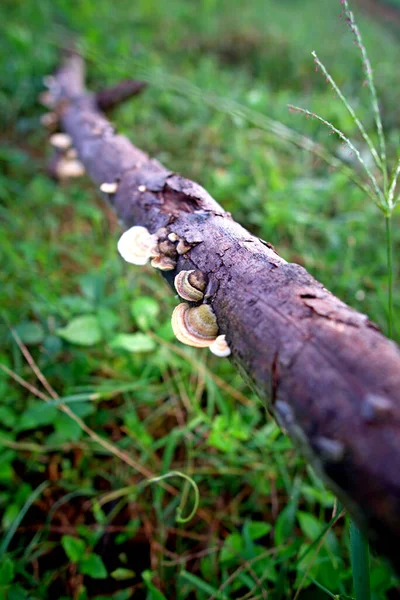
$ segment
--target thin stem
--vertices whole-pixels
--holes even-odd
[[[321,122],[325,125],[330,128],[332,133],[336,133],[338,136],[350,149],[354,153],[360,164],[362,166],[371,182],[377,197],[378,205],[385,206],[385,199],[375,177],[363,159],[360,153],[348,137],[346,137],[343,132],[336,128],[334,125],[317,114],[313,112],[303,108],[289,104],[288,106],[290,110],[304,114],[307,116],[314,118]]]
[[[394,171],[393,175],[388,194],[388,209],[391,211],[394,207],[396,205],[397,201],[398,200],[394,201],[394,197],[396,189],[397,182],[400,172],[400,159],[399,157],[397,165]]]
[[[355,596],[356,600],[370,600],[371,596],[370,585],[369,552],[369,546],[367,541],[363,534],[353,520],[350,521],[350,536],[351,556]]]
[[[366,82],[369,88],[371,96],[372,104],[380,145],[382,168],[385,192],[387,191],[387,182],[388,178],[387,174],[386,151],[386,147],[380,110],[373,76],[373,72],[366,49],[363,43],[360,31],[355,21],[354,15],[349,7],[348,0],[341,0],[344,6],[350,29],[354,35],[358,46],[360,50],[363,63],[364,71],[366,75]]]
[[[173,470],[163,475],[149,479],[147,483],[159,482],[165,479],[176,476],[180,477],[184,479],[192,486],[194,493],[194,502],[192,510],[188,516],[184,517],[182,516],[182,512],[185,504],[187,500],[187,491],[182,495],[180,504],[176,512],[176,521],[179,523],[186,523],[192,519],[196,513],[198,509],[200,502],[200,495],[198,487],[195,481],[191,477],[186,474],[182,472]]]
[[[391,339],[393,336],[393,253],[392,230],[392,226],[391,215],[386,215],[385,219],[386,227],[386,243],[387,255],[388,277],[388,335]]]
[[[348,111],[359,130],[364,140],[367,144],[378,168],[383,170],[382,162],[372,142],[363,125],[357,116],[354,110],[349,103],[334,80],[318,57],[318,56],[314,50],[312,54],[316,63],[324,74],[328,83],[330,83],[332,87]]]
[[[0,556],[2,556],[7,550],[11,541],[21,522],[32,505],[40,495],[43,491],[49,484],[49,481],[44,481],[34,490],[31,493],[16,517],[14,519],[6,534],[4,536],[1,542],[0,547]]]

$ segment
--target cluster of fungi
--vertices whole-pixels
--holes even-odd
[[[215,314],[211,306],[206,302],[209,296],[207,292],[207,276],[199,270],[181,270],[174,279],[175,288],[178,294],[185,302],[180,303],[174,310],[172,316],[172,328],[177,339],[187,345],[202,348],[208,347],[213,354],[220,357],[228,357],[231,352],[224,335],[220,335]],[[186,253],[190,249],[189,245],[174,232],[168,233],[167,229],[162,228],[152,235],[145,227],[134,226],[123,233],[118,243],[118,251],[127,262],[137,265],[146,265],[150,259],[152,266],[163,271],[168,271],[176,268],[178,255]],[[109,190],[113,184],[104,183],[101,187],[102,191]]]
[[[187,345],[202,348],[208,347],[214,355],[225,358],[231,354],[225,335],[220,335],[214,311],[207,301],[207,276],[199,270],[182,270],[175,276],[174,285],[178,294],[184,301],[176,307],[172,315],[172,328],[177,339]],[[127,262],[137,265],[145,265],[150,260],[153,267],[163,271],[175,270],[177,263],[177,257],[191,250],[191,245],[175,233],[163,228],[152,234],[143,226],[134,226],[123,233],[118,243],[118,249],[121,255]],[[76,151],[72,146],[72,138],[64,133],[53,133],[50,138],[50,142],[57,152],[53,162],[52,174],[58,179],[63,180],[82,176],[85,172],[82,162],[78,159]],[[54,77],[47,77],[45,83],[49,90],[41,95],[41,102],[50,108],[54,109],[54,102],[51,91],[56,85]],[[56,112],[49,112],[42,116],[42,123],[51,130],[57,128],[58,118]],[[107,195],[114,195],[119,187],[117,182],[103,182],[100,187],[100,191]],[[146,192],[145,186],[139,186],[139,192]]]

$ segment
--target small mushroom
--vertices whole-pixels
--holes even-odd
[[[177,242],[179,239],[179,237],[177,233],[173,232],[170,232],[167,237],[172,242]]]
[[[145,227],[139,226],[134,226],[123,233],[118,242],[118,250],[122,257],[128,262],[137,265],[146,265],[150,258],[158,255],[157,242],[157,237],[149,232]]]
[[[118,188],[118,184],[115,182],[109,183],[105,182],[100,185],[100,191],[107,194],[115,194]]]
[[[176,250],[178,254],[182,255],[188,252],[192,247],[192,245],[187,242],[183,239],[180,239],[176,247]]]
[[[226,335],[219,335],[215,340],[209,347],[209,350],[215,355],[219,357],[227,357],[231,355],[231,350],[229,346],[226,341]]]
[[[85,170],[84,166],[80,160],[74,159],[61,158],[56,162],[55,172],[56,176],[60,179],[67,179],[80,177],[85,174]]]
[[[211,343],[215,340],[218,333],[218,327],[215,315],[210,305],[203,304],[199,306],[191,307],[186,303],[181,303],[174,309],[171,322],[174,333],[178,340],[187,345],[195,347],[209,347]]]
[[[176,276],[174,282],[175,288],[181,298],[193,302],[200,302],[203,298],[207,283],[205,275],[200,270],[181,270]]]
[[[175,245],[174,243],[167,239],[161,240],[160,239],[159,235],[157,234],[159,241],[158,245],[159,251],[159,253],[167,256],[171,258],[176,262],[177,258],[178,258],[176,250]]]
[[[65,151],[72,146],[72,139],[68,134],[62,133],[54,133],[50,138],[50,143],[56,148],[60,150]]]
[[[176,268],[176,261],[172,258],[169,256],[163,254],[159,254],[150,262],[153,267],[163,271],[167,271],[172,270]]]
[[[156,234],[159,240],[164,240],[167,238],[168,232],[167,228],[165,227],[161,227],[161,228],[157,230]]]

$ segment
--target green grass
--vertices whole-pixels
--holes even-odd
[[[338,143],[313,121],[303,121],[288,112],[287,103],[308,107],[359,141],[355,124],[315,70],[310,51],[316,50],[371,132],[373,125],[358,54],[339,16],[340,7],[330,0],[198,2],[142,0],[131,2],[43,0],[36,3],[7,1],[1,4],[0,71],[1,143],[0,203],[2,266],[0,273],[1,335],[0,362],[43,392],[9,331],[14,327],[50,383],[71,410],[104,439],[118,447],[155,478],[177,470],[193,478],[200,492],[200,508],[190,523],[176,523],[177,509],[188,516],[196,500],[191,485],[176,477],[153,483],[93,440],[52,401],[48,406],[0,370],[0,495],[1,529],[0,596],[12,598],[178,598],[279,598],[293,597],[303,579],[303,598],[353,595],[347,517],[333,524],[334,499],[303,461],[228,363],[174,342],[169,322],[176,301],[153,269],[125,266],[116,253],[119,226],[87,180],[59,187],[44,174],[49,150],[39,119],[43,111],[36,101],[44,76],[57,66],[60,46],[72,31],[88,57],[89,84],[94,90],[138,74],[153,82],[142,96],[119,109],[111,116],[118,130],[170,167],[201,183],[235,218],[265,240],[270,240],[287,260],[301,263],[333,292],[387,330],[387,281],[385,235],[377,207],[339,171],[332,171],[321,160],[272,134],[263,114],[321,142],[333,153]],[[388,139],[388,156],[395,159],[400,130],[395,83],[399,42],[381,26],[359,13],[358,20],[373,66]],[[383,598],[397,583],[386,563],[372,554],[371,583],[373,598]],[[396,212],[393,217],[394,269],[394,315],[399,308],[397,256],[399,237]],[[90,347],[72,343],[70,333],[76,319],[92,336]],[[232,100],[245,108],[232,109]]]

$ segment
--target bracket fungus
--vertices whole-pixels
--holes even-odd
[[[176,250],[178,254],[182,255],[190,251],[192,247],[192,245],[185,241],[187,240],[183,239],[179,239],[178,243],[176,247]]]
[[[226,337],[224,333],[223,335],[218,336],[213,343],[209,346],[209,350],[215,355],[219,357],[226,357],[230,356],[231,352],[230,348],[226,341]]]
[[[104,182],[99,186],[100,191],[106,194],[115,194],[118,188],[118,184],[115,182]]]
[[[150,233],[145,227],[139,226],[133,226],[122,234],[118,242],[118,250],[124,260],[132,264],[139,265],[143,265],[147,264],[151,257],[158,257],[158,239],[156,235]]]
[[[157,254],[157,256],[155,256],[151,262],[151,266],[160,270],[165,271],[174,270],[176,267],[176,262],[172,257],[162,254]]]
[[[69,135],[62,133],[55,133],[50,137],[50,141],[51,145],[58,149],[58,150],[65,151],[72,146],[72,139]]]
[[[200,270],[181,270],[176,276],[174,282],[175,289],[181,298],[193,302],[200,302],[204,297],[204,293],[207,283],[205,275]]]
[[[157,234],[159,241],[158,245],[159,253],[163,255],[167,256],[175,260],[175,263],[178,257],[175,246],[176,245],[167,238],[163,239],[160,235],[158,231]]]
[[[66,157],[65,158],[61,158],[57,161],[55,169],[55,174],[60,180],[80,177],[85,174],[85,170],[84,166],[82,162],[76,159],[70,159]]]
[[[178,340],[187,345],[200,348],[207,347],[216,339],[218,332],[218,327],[215,314],[210,305],[204,304],[198,306],[192,307],[187,303],[181,303],[173,311],[171,322],[173,331]]]

